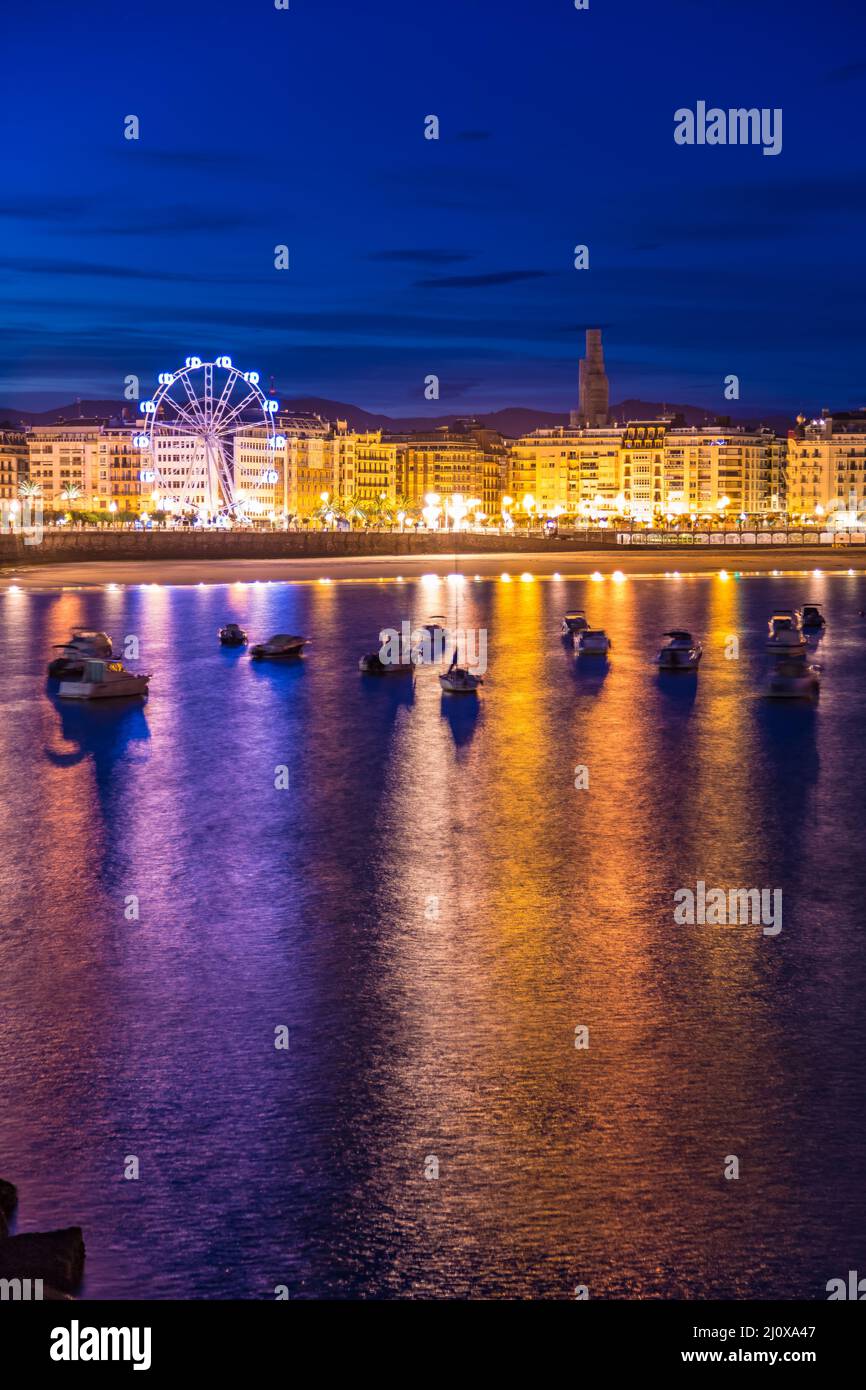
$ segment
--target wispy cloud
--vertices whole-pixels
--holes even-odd
[[[417,288],[477,288],[491,286],[499,286],[551,276],[553,272],[542,270],[511,270],[483,274],[427,278],[414,283]]]
[[[857,62],[838,67],[828,72],[825,80],[832,82],[843,82],[856,80],[866,77],[866,62]]]
[[[464,262],[471,259],[473,253],[450,251],[442,249],[422,249],[405,249],[383,250],[370,253],[367,259],[380,262],[427,264],[432,265]]]
[[[189,283],[189,275],[163,270],[152,270],[125,265],[119,266],[85,262],[45,259],[32,259],[24,257],[0,257],[0,268],[29,274],[40,275],[128,280],[147,280]]]

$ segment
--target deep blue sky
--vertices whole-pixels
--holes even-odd
[[[158,0],[140,6],[97,0],[21,4],[4,19],[0,257],[4,310],[0,352],[0,402],[38,409],[79,396],[120,398],[125,374],[139,373],[144,389],[188,354],[230,353],[239,365],[275,375],[283,396],[322,395],[396,413],[468,412],[517,403],[565,410],[576,400],[576,365],[585,325],[603,325],[613,400],[634,396],[724,408],[723,377],[739,374],[743,409],[866,405],[863,256],[866,245],[866,9],[861,0],[671,0],[592,0],[584,13],[569,0],[293,0],[285,13],[266,0]],[[773,159],[752,147],[677,147],[673,111],[702,99],[715,106],[783,107],[783,151]],[[441,400],[425,404],[422,381],[429,372],[441,376]],[[590,271],[571,269],[574,244],[590,245]],[[139,142],[123,140],[123,119],[132,113],[142,121]],[[291,270],[272,269],[276,243],[290,245]],[[424,116],[440,117],[440,141],[423,139]]]

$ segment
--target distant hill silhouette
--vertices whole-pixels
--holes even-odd
[[[395,433],[434,429],[471,418],[482,426],[512,437],[540,428],[548,428],[569,424],[569,412],[553,412],[527,407],[510,407],[474,415],[469,412],[404,416],[392,416],[367,410],[352,404],[317,397],[281,398],[281,408],[288,413],[318,414],[329,420],[345,419],[351,429],[360,431],[380,429]],[[12,406],[0,406],[0,425],[54,424],[61,420],[97,418],[121,419],[125,410],[128,421],[139,418],[135,403],[103,400],[83,400],[39,412],[22,410]],[[680,415],[688,425],[713,424],[722,413],[697,406],[654,402],[631,399],[611,405],[611,419],[623,424],[629,420],[657,418],[662,415]],[[734,423],[764,424],[784,433],[793,423],[792,417],[776,410],[732,417]]]

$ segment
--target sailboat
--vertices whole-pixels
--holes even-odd
[[[483,683],[483,679],[479,676],[474,675],[467,667],[461,667],[458,663],[458,650],[455,646],[450,666],[446,672],[439,674],[439,680],[443,690],[448,693],[467,694],[476,694],[479,686]]]
[[[445,673],[439,673],[439,681],[444,693],[477,695],[478,687],[484,683],[482,677],[471,672],[468,667],[459,665],[457,640],[455,635],[455,645],[450,665]],[[455,599],[455,609],[457,620],[455,626],[456,632],[459,632],[459,588]],[[458,574],[458,558],[455,550],[454,561],[454,574]]]

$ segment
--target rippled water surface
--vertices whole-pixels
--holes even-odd
[[[88,1246],[87,1296],[269,1297],[283,1283],[293,1296],[570,1296],[579,1282],[594,1296],[823,1298],[827,1280],[864,1266],[865,932],[866,582],[847,577],[518,582],[462,584],[461,622],[489,630],[489,671],[478,703],[443,696],[430,669],[411,682],[361,678],[356,662],[384,626],[454,611],[455,585],[412,583],[152,587],[8,593],[0,597],[0,1058],[0,1173],[20,1186],[20,1230],[81,1223]],[[153,688],[145,707],[64,705],[45,690],[44,663],[74,623],[138,636]],[[771,607],[812,598],[826,602],[822,695],[817,706],[762,701],[765,623]],[[713,886],[782,887],[784,929],[674,925],[673,892],[700,879]],[[295,630],[315,639],[303,662],[260,665],[215,643],[219,622],[239,619],[255,637]],[[581,602],[615,640],[609,668],[581,669],[557,634],[562,611]],[[650,660],[668,626],[690,626],[706,643],[700,677],[659,677]],[[123,1180],[126,1156],[139,1157],[140,1180]],[[739,1156],[740,1180],[724,1180],[726,1156]],[[288,1052],[273,1046],[280,1024],[291,1032]],[[728,636],[740,637],[740,659],[725,659]],[[279,764],[289,767],[289,790],[274,788]],[[574,1048],[578,1026],[589,1027],[589,1050]],[[126,920],[124,903],[135,894],[141,919]],[[589,788],[574,788],[576,765],[588,768]]]

